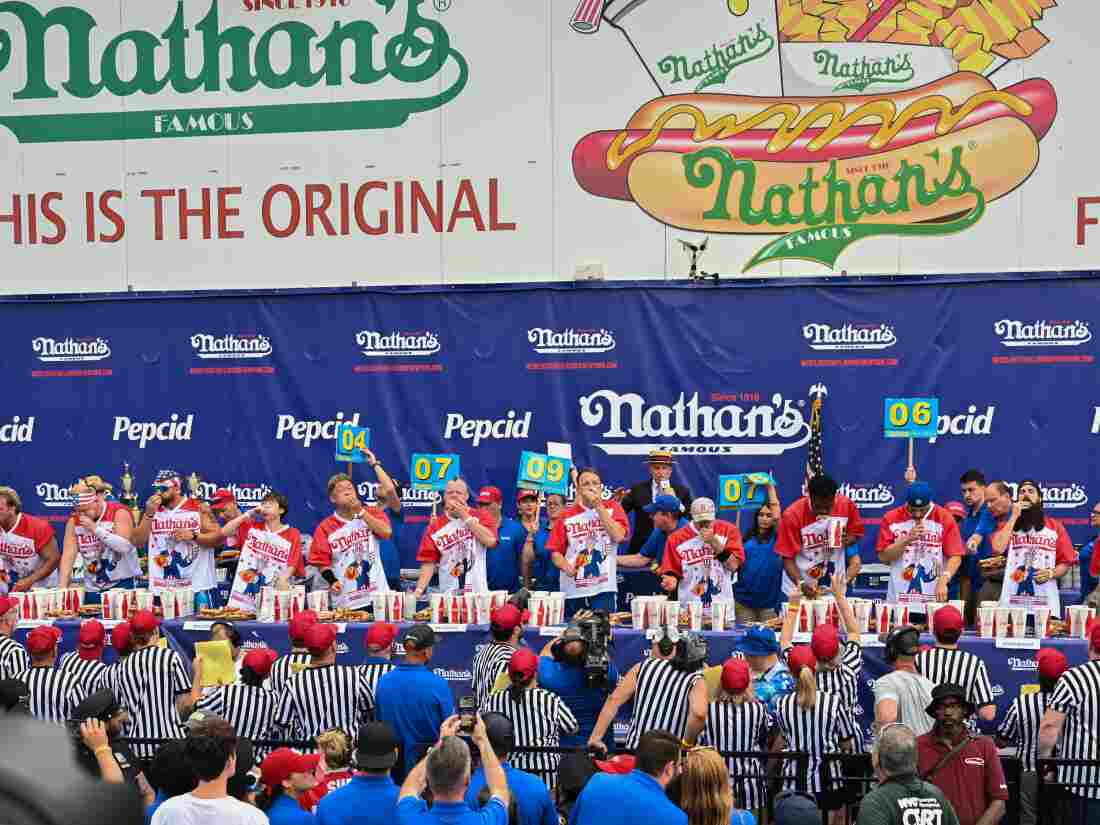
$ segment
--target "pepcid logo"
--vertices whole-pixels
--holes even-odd
[[[897,342],[896,334],[893,326],[887,323],[871,324],[855,324],[847,323],[839,327],[824,323],[809,323],[802,326],[802,333],[810,348],[819,351],[856,351],[883,350],[894,346]]]
[[[207,333],[199,333],[191,336],[190,342],[196,356],[201,359],[251,359],[264,358],[272,355],[273,350],[270,340],[264,335],[258,333],[237,335],[229,334],[218,336]]]
[[[534,328],[527,331],[528,342],[532,344],[535,352],[541,354],[569,354],[604,353],[615,349],[616,341],[613,332],[606,329],[590,330],[569,328],[561,331],[544,328]]]
[[[35,493],[39,500],[40,505],[45,508],[56,509],[71,509],[75,503],[68,484],[57,484],[43,481],[35,486]]]
[[[978,414],[978,407],[972,404],[967,407],[966,412],[955,415],[943,414],[939,416],[937,424],[937,436],[929,439],[929,443],[935,443],[940,436],[949,435],[957,436],[962,435],[970,435],[979,436],[990,435],[995,411],[995,405],[989,405],[984,412]]]
[[[281,414],[277,416],[275,440],[283,440],[286,436],[293,440],[302,442],[302,446],[309,447],[315,440],[335,440],[337,427],[345,421],[344,412],[338,412],[335,418],[327,421],[305,420],[299,421],[292,415]],[[360,413],[356,413],[350,418],[346,422],[359,427]]]
[[[608,455],[645,455],[653,449],[663,449],[678,454],[717,455],[778,455],[788,450],[803,446],[809,440],[810,428],[801,410],[805,402],[786,399],[779,393],[772,394],[770,404],[712,406],[701,403],[697,391],[687,398],[683,392],[672,405],[652,404],[636,392],[621,394],[613,390],[602,389],[578,398],[582,422],[589,427],[603,427],[602,437],[624,441],[605,441],[593,445]]]
[[[1016,320],[1002,319],[994,323],[994,333],[1000,337],[1001,346],[1012,347],[1081,346],[1092,339],[1089,322],[1077,320],[1071,321],[1045,320],[1028,322]]]
[[[402,510],[409,509],[430,509],[439,494],[431,489],[416,489],[406,485],[402,491],[401,500]],[[377,504],[380,483],[364,481],[357,484],[357,491],[363,503]]]
[[[32,348],[38,360],[45,363],[95,362],[110,358],[111,350],[108,340],[102,337],[90,338],[72,338],[56,339],[48,337],[38,337],[32,340]]]
[[[1086,488],[1082,485],[1074,482],[1041,482],[1038,483],[1042,494],[1044,510],[1057,510],[1074,509],[1087,505],[1089,500]],[[1005,482],[1014,499],[1018,495],[1018,484],[1014,482]]]
[[[10,423],[0,424],[0,444],[32,443],[35,424],[35,416],[30,416],[24,420],[19,416],[12,416]]]
[[[441,348],[438,336],[430,330],[411,332],[382,332],[370,330],[362,330],[356,334],[355,339],[363,355],[370,357],[425,357],[438,353]]]
[[[528,437],[532,416],[532,412],[527,412],[518,418],[515,410],[508,410],[506,416],[500,419],[466,419],[461,413],[448,413],[445,420],[443,438],[448,440],[457,437],[471,442],[476,447],[484,440],[523,439]]]
[[[271,492],[272,488],[266,484],[240,484],[232,482],[218,484],[201,480],[197,494],[199,498],[208,501],[212,499],[218,489],[228,489],[237,501],[242,512],[260,504],[265,496]]]
[[[133,421],[124,415],[114,417],[113,440],[118,441],[125,439],[132,442],[138,442],[139,449],[144,449],[148,443],[155,441],[190,441],[195,415],[190,413],[182,421],[179,414],[173,412],[168,421],[150,422]]]
[[[892,506],[895,502],[895,497],[890,487],[885,484],[872,485],[864,484],[853,484],[845,483],[840,486],[839,492],[847,497],[861,509],[883,509]]]

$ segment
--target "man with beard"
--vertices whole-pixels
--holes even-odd
[[[1048,605],[1055,616],[1061,615],[1058,581],[1076,561],[1076,553],[1062,523],[1044,513],[1039,485],[1032,480],[1022,480],[1018,486],[1018,499],[1006,513],[1007,486],[1002,482],[991,484],[987,492],[987,503],[1000,524],[991,539],[994,556],[1006,556],[1002,586],[999,598],[1001,606],[1025,606]]]
[[[939,787],[956,812],[960,825],[996,825],[1005,813],[1008,792],[998,751],[992,739],[984,736],[972,737],[968,730],[968,721],[974,710],[961,686],[946,683],[935,687],[927,712],[935,721],[932,730],[917,739],[919,777]]]

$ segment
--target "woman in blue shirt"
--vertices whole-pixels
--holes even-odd
[[[271,825],[313,825],[315,818],[301,807],[297,797],[317,784],[314,775],[318,757],[297,753],[287,748],[281,748],[272,752],[261,764],[261,781],[264,786],[263,792],[257,798],[257,807],[267,815]]]
[[[776,531],[778,515],[778,502],[761,507],[753,515],[753,525],[744,538],[745,559],[733,588],[735,600],[736,619],[739,624],[750,624],[768,621],[777,617],[782,594],[783,559],[775,553]]]

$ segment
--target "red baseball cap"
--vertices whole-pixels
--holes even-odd
[[[0,596],[0,616],[2,616],[19,606],[21,600],[10,596]]]
[[[1069,665],[1067,658],[1062,652],[1054,648],[1042,648],[1037,655],[1038,672],[1041,677],[1054,682],[1068,669]]]
[[[495,503],[499,504],[503,502],[502,492],[497,486],[488,485],[481,488],[478,495],[478,502],[481,504]]]
[[[131,640],[131,628],[129,622],[121,622],[114,627],[111,633],[111,644],[116,650],[120,654],[130,649]]]
[[[135,634],[142,635],[150,634],[159,627],[160,622],[152,611],[148,610],[140,610],[131,615],[130,620],[131,631]]]
[[[230,502],[235,503],[236,499],[232,491],[226,488],[219,488],[215,493],[211,501],[210,506],[212,510],[220,509]]]
[[[304,639],[305,647],[313,654],[323,654],[333,645],[337,636],[337,631],[334,625],[326,623],[316,622],[307,629]]]
[[[788,655],[788,666],[792,675],[797,679],[801,671],[804,667],[809,668],[812,672],[816,672],[817,661],[811,648],[805,645],[797,645],[791,649]]]
[[[723,664],[721,674],[721,684],[723,688],[729,691],[738,693],[746,690],[751,680],[751,675],[747,660],[730,658]]]
[[[275,651],[268,648],[256,648],[251,650],[243,657],[242,666],[249,668],[260,677],[266,677],[270,672],[272,666],[278,655]]]
[[[304,610],[296,614],[290,621],[288,625],[288,634],[292,644],[296,646],[301,646],[304,641],[306,632],[310,626],[318,621],[317,614],[311,610]]]
[[[539,662],[539,658],[529,648],[518,648],[512,655],[509,662],[509,673],[522,676],[526,680],[530,679],[537,673]]]
[[[517,492],[516,499],[517,503],[525,499],[531,498],[538,499],[539,495],[537,491],[529,489],[519,489]]]
[[[379,649],[387,649],[391,647],[398,633],[398,629],[395,624],[384,622],[374,622],[370,627],[366,633],[365,642],[368,647],[373,647]]]
[[[954,634],[961,635],[964,629],[964,619],[958,608],[949,604],[936,609],[933,620],[933,633],[938,638],[948,634]]]
[[[613,757],[607,760],[593,760],[598,769],[604,773],[625,775],[630,773],[635,769],[636,761],[636,757],[632,755],[621,754]]]
[[[812,633],[810,649],[813,655],[817,660],[830,661],[836,657],[840,648],[840,642],[838,632],[832,624],[818,625]]]
[[[966,509],[963,503],[957,500],[953,500],[946,503],[944,507],[951,515],[957,518],[965,518],[967,514]]]
[[[512,631],[523,623],[523,616],[521,611],[513,604],[506,604],[490,612],[490,618],[491,626],[496,629],[507,631]]]
[[[104,627],[98,620],[92,619],[81,623],[78,634],[78,657],[87,660],[99,660],[106,643],[106,632]]]
[[[261,764],[261,782],[271,789],[279,788],[293,774],[299,773],[310,774],[316,769],[319,759],[319,754],[306,755],[296,752],[288,748],[279,748],[266,757]]]
[[[51,625],[41,625],[31,630],[26,639],[27,650],[33,655],[43,655],[55,649],[63,634],[61,630]]]

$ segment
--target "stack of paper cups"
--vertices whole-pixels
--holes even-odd
[[[725,631],[727,620],[727,610],[731,606],[727,599],[713,599],[711,605],[711,630],[719,632]]]
[[[488,625],[491,621],[491,610],[492,598],[490,593],[484,592],[475,594],[475,608],[474,623],[481,625]]]
[[[646,615],[645,617],[646,606],[644,597],[634,596],[631,601],[631,616],[632,628],[636,630],[644,630]]]
[[[690,629],[693,631],[701,631],[703,628],[703,605],[701,601],[694,600],[688,604],[689,610]]]
[[[553,609],[553,620],[555,625],[560,625],[565,624],[565,620],[564,616],[565,610],[565,597],[564,593],[557,592],[551,594],[551,602]]]
[[[161,590],[160,595],[163,620],[172,620],[176,619],[178,614],[177,603],[174,592],[170,590]],[[108,591],[104,596],[104,605],[108,603],[106,597],[113,594],[114,591]],[[119,618],[116,616],[111,616],[111,618]],[[261,616],[261,621],[265,620]],[[114,601],[113,597],[110,601]]]
[[[288,622],[290,618],[291,592],[288,590],[277,590],[274,591],[275,611],[275,622]]]
[[[1068,633],[1071,638],[1083,639],[1086,635],[1088,621],[1092,618],[1093,613],[1093,609],[1086,605],[1077,605],[1067,607],[1068,618],[1069,620]]]
[[[309,609],[317,613],[325,612],[329,611],[329,590],[311,591],[307,596],[307,602]]]
[[[1015,638],[1024,638],[1027,634],[1027,627],[1028,609],[1025,607],[1013,607],[1011,610],[1012,636]]]
[[[998,638],[1007,638],[1009,631],[1009,626],[1011,615],[1011,608],[997,607],[995,610],[995,636]]]
[[[1041,639],[1047,638],[1049,629],[1049,622],[1051,615],[1051,608],[1048,606],[1041,605],[1033,607],[1034,617],[1034,636]]]
[[[678,628],[680,620],[680,600],[673,601],[669,600],[664,602],[663,606],[664,612],[662,624],[668,627]]]
[[[52,609],[52,604],[53,600],[49,591],[44,589],[30,591],[34,594],[37,617],[44,620]]]
[[[306,609],[306,593],[304,585],[294,585],[291,590],[292,595],[291,618]]]
[[[184,587],[176,589],[176,597],[179,616],[187,616],[195,613],[195,604],[194,589],[191,587]]]
[[[991,638],[995,636],[996,616],[997,607],[987,606],[979,606],[978,612],[979,624],[979,633],[982,638]]]
[[[861,600],[854,606],[855,618],[857,623],[863,633],[868,632],[870,628],[872,603],[866,600]]]
[[[266,623],[271,623],[275,621],[274,588],[271,586],[265,586],[261,588],[258,607],[258,621]]]
[[[663,604],[666,600],[662,597],[647,597],[646,604],[646,628],[656,628],[661,627],[664,619],[664,611]]]
[[[447,608],[444,598],[444,594],[436,593],[432,593],[429,598],[432,623],[448,623],[448,617],[446,612]]]
[[[503,606],[507,603],[508,593],[506,590],[497,590],[491,591],[492,601],[492,609],[496,609]]]
[[[414,621],[415,615],[417,608],[417,598],[416,593],[403,593],[404,613],[403,617],[405,621]]]
[[[370,594],[373,617],[373,621],[385,621],[387,616],[388,594],[384,591],[378,591]]]
[[[814,617],[814,627],[823,626],[829,623],[829,618],[830,602],[824,599],[819,599],[814,601],[813,605]]]
[[[137,590],[135,591],[136,606],[138,610],[153,610],[153,593],[147,590]]]

